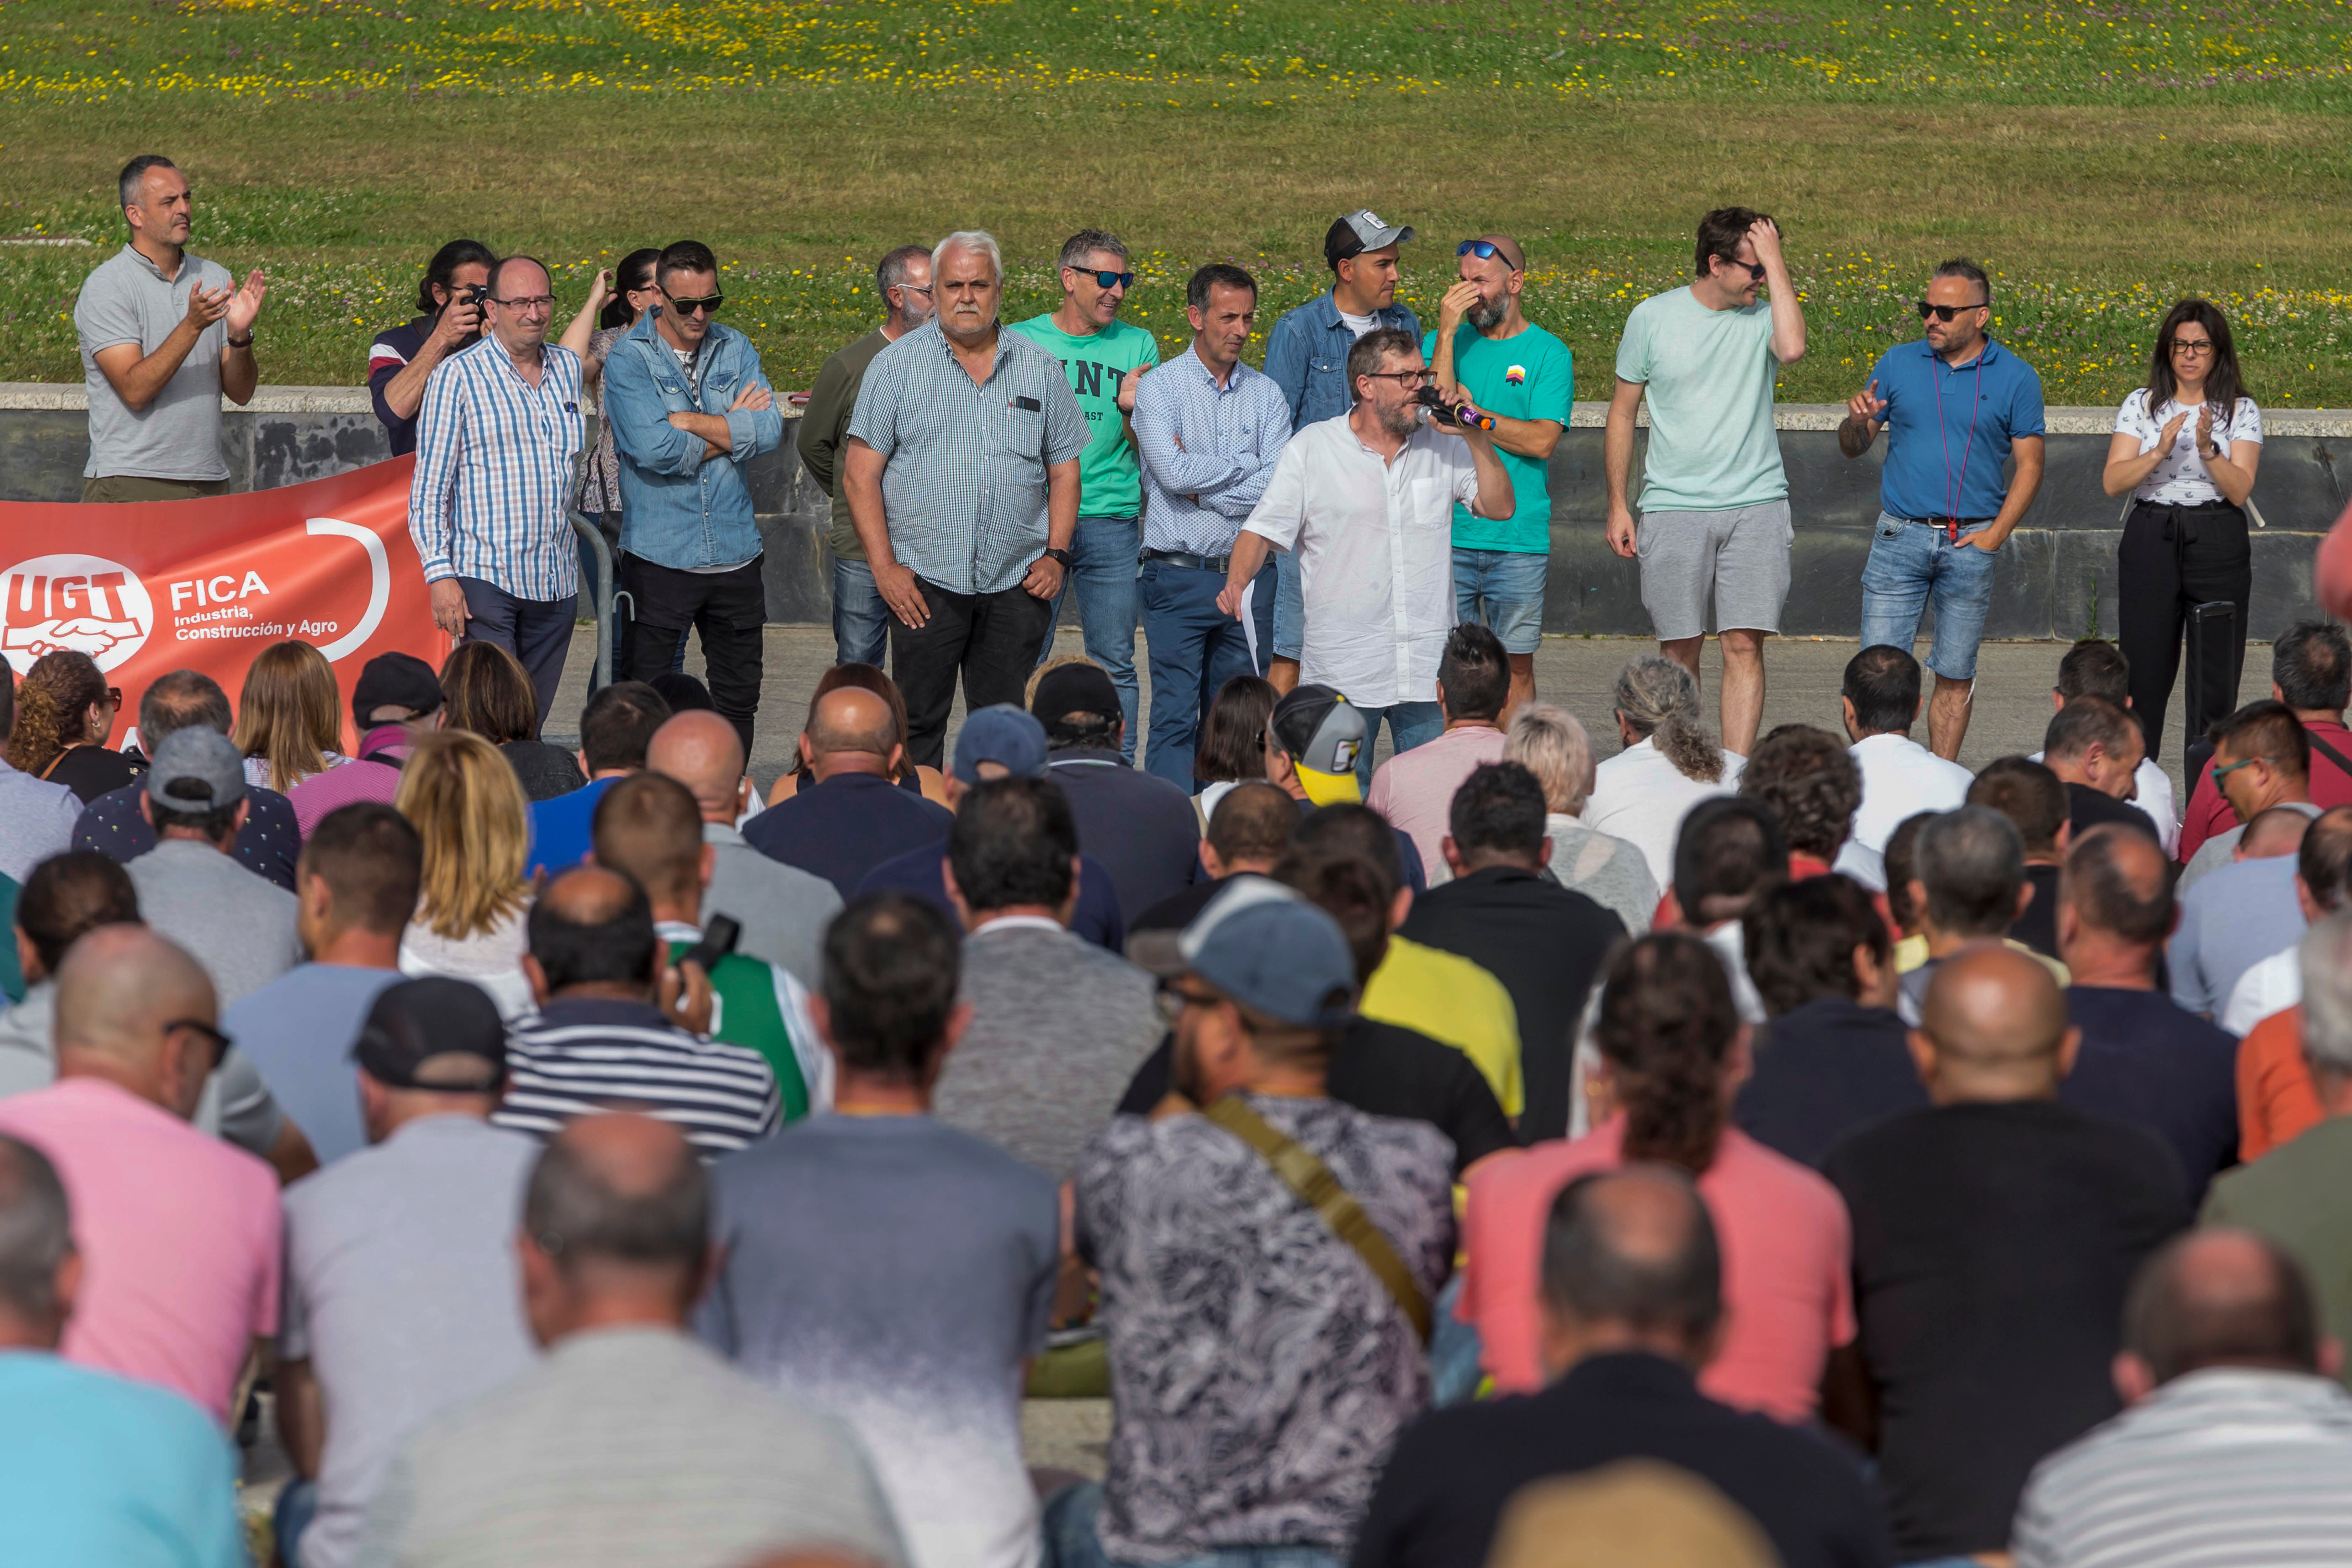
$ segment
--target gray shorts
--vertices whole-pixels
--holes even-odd
[[[1715,627],[1777,633],[1790,582],[1790,551],[1793,536],[1789,503],[1782,500],[1742,508],[1707,511],[1654,511],[1642,515],[1636,531],[1642,595],[1659,641],[1671,641],[1704,636],[1707,628],[1706,611],[1710,588],[1715,595]]]

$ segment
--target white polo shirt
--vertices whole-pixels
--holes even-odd
[[[1444,641],[1456,618],[1452,574],[1452,521],[1454,504],[1473,505],[1478,489],[1475,468],[1465,439],[1419,427],[1392,459],[1384,459],[1360,440],[1345,415],[1307,426],[1293,437],[1277,459],[1264,495],[1244,527],[1297,555],[1305,616],[1300,679],[1335,688],[1360,708],[1436,701],[1435,677]]]

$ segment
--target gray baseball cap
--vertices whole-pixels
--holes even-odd
[[[1041,721],[1015,705],[1005,703],[985,707],[969,714],[958,736],[952,757],[952,775],[966,785],[982,783],[981,763],[996,763],[1016,776],[1043,776],[1047,770],[1047,739]]]
[[[1236,875],[1181,932],[1140,932],[1129,945],[1130,960],[1162,977],[1194,973],[1231,999],[1262,1014],[1301,1026],[1334,1026],[1350,1015],[1353,1002],[1331,1003],[1335,993],[1352,999],[1356,985],[1355,960],[1341,928],[1331,915],[1284,884],[1261,876]]]
[[[194,724],[171,732],[158,745],[145,780],[145,791],[157,805],[172,811],[200,814],[236,805],[247,794],[242,756],[227,737],[204,724]]]
[[[1327,234],[1325,245],[1327,262],[1334,266],[1340,260],[1367,251],[1378,250],[1391,245],[1412,241],[1416,232],[1411,226],[1387,226],[1370,209],[1360,209],[1336,220]]]

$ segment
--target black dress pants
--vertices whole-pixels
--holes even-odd
[[[1018,584],[992,594],[956,594],[919,577],[918,585],[930,613],[921,628],[909,628],[893,614],[889,618],[893,673],[908,712],[908,759],[918,765],[942,767],[944,739],[960,671],[968,711],[1000,703],[1022,704],[1026,679],[1038,663],[1038,650],[1052,614],[1052,602],[1035,598]]]
[[[705,657],[707,682],[715,710],[736,728],[749,757],[761,689],[765,614],[761,557],[725,573],[695,573],[667,567],[633,555],[620,557],[619,586],[631,596],[631,622],[625,659],[618,667],[621,679],[647,681],[672,669],[676,656],[689,629],[698,631]]]
[[[2129,692],[2151,759],[2158,755],[2168,700],[2176,679],[2187,613],[2196,604],[2227,600],[2237,607],[2234,641],[2225,648],[2207,649],[2207,668],[2190,671],[2190,679],[2200,682],[2203,712],[2210,721],[2235,710],[2242,663],[2252,584],[2251,556],[2245,512],[2227,502],[2179,508],[2143,502],[2134,507],[2126,522],[2119,549],[2119,646],[2129,664]]]

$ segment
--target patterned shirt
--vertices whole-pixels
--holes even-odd
[[[578,593],[577,552],[568,515],[574,459],[583,444],[581,361],[569,349],[547,343],[541,383],[534,389],[515,369],[509,353],[492,335],[436,366],[424,395],[410,505],[410,527],[428,583],[454,576],[478,578],[520,598],[541,602],[562,600]]]
[[[703,1038],[677,1026],[649,1003],[556,997],[512,1028],[508,1046],[509,1076],[504,1100],[491,1120],[498,1125],[546,1140],[578,1117],[613,1110],[633,1110],[677,1125],[706,1160],[740,1148],[778,1131],[782,1103],[773,1072],[757,1050]]]
[[[1078,1251],[1099,1268],[1116,1407],[1099,1528],[1104,1552],[1118,1563],[1177,1563],[1223,1550],[1289,1545],[1344,1554],[1363,1521],[1379,1472],[1402,1428],[1427,1405],[1430,1384],[1423,1351],[1410,1322],[1360,1256],[1286,1186],[1256,1150],[1199,1115],[1153,1121],[1121,1115],[1092,1140],[1075,1174]],[[1361,1205],[1433,1300],[1444,1279],[1454,1247],[1450,1142],[1428,1124],[1370,1115],[1330,1100],[1250,1096],[1251,1109],[1319,1157]]]
[[[1079,458],[1091,435],[1058,360],[1019,333],[999,330],[993,363],[986,382],[975,384],[935,321],[908,333],[880,352],[868,365],[847,432],[887,459],[882,480],[884,510],[894,555],[921,579],[954,594],[992,594],[1018,585],[1047,543],[1048,468]]]
[[[1146,375],[1138,385],[1132,425],[1141,462],[1145,501],[1142,542],[1149,549],[1211,556],[1230,553],[1241,525],[1256,505],[1292,429],[1288,404],[1271,378],[1238,362],[1222,387],[1193,349],[1184,354]]]

